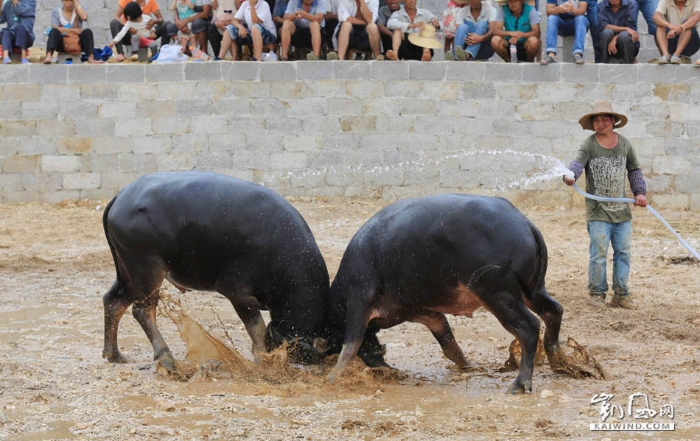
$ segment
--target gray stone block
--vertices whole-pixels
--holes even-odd
[[[563,63],[556,63],[544,66],[537,63],[519,63],[519,64],[523,71],[523,81],[526,83],[547,83],[558,82],[562,77],[562,67],[569,64]],[[577,66],[576,67],[582,68],[586,66]]]
[[[22,83],[26,82],[30,67],[29,65],[20,65],[18,66],[12,65],[8,66],[3,66],[3,69],[0,69],[0,84]],[[36,82],[43,83],[42,81],[38,81]]]
[[[484,63],[485,67],[484,77],[485,81],[489,81],[499,83],[519,83],[523,82],[523,73],[524,63],[519,63],[515,65],[508,63]]]
[[[327,63],[333,66],[334,72],[334,78],[341,80],[361,80],[370,78],[371,76],[372,67],[370,63],[363,61],[331,61]]]
[[[30,64],[26,66],[11,67],[14,69],[22,69],[24,72],[24,78],[27,78],[27,70],[29,75],[29,82],[34,82],[44,84],[64,84],[67,82],[68,74],[67,75],[68,65],[54,65]]]
[[[142,83],[146,81],[146,66],[138,64],[108,64],[104,66],[107,70],[107,82],[112,84],[127,83]]]
[[[486,70],[486,66],[492,63],[480,62],[445,62],[446,72],[445,76],[446,80],[451,81],[480,82],[485,80]],[[488,81],[492,81],[491,77]]]
[[[217,81],[221,80],[222,74],[221,75],[222,63],[218,62],[190,62],[185,64],[184,72],[186,81]]]
[[[649,64],[638,64],[638,83],[676,83],[676,75],[682,70],[692,70],[686,66],[661,65]],[[695,71],[696,75],[700,72]],[[634,84],[636,81],[632,81]]]
[[[67,80],[69,84],[88,84],[90,83],[103,84],[107,82],[107,71],[103,65],[99,65],[84,63],[80,64],[75,64],[68,67],[67,72]]]
[[[297,77],[296,70],[296,63],[257,63],[260,74],[260,80],[265,82],[276,81],[295,81]]]
[[[624,65],[602,64],[598,66],[599,68],[599,78],[601,83],[618,84],[634,83],[638,82],[638,65]]]
[[[21,118],[31,120],[42,119],[57,118],[59,107],[59,101],[37,101],[35,102],[31,102],[23,103],[21,107]]]
[[[410,78],[409,73],[409,61],[394,61],[390,62],[384,61],[370,61],[369,63],[371,67],[371,80],[378,80],[388,81],[395,80],[407,80]]]
[[[66,190],[95,189],[100,188],[100,174],[96,173],[65,173],[63,176],[63,188]]]
[[[56,156],[50,155],[42,155],[40,162],[40,171],[47,173],[71,173],[79,171],[81,162],[79,157],[74,155],[60,155]]]
[[[152,63],[146,66],[146,82],[152,83],[181,82],[185,80],[185,67],[188,63]]]
[[[700,67],[696,67],[694,66],[678,66],[676,74],[676,82],[683,84],[697,85],[700,81]],[[640,81],[641,79],[641,73],[640,75]]]
[[[411,61],[408,62],[409,68],[409,77],[411,80],[422,81],[441,81],[445,79],[446,73],[446,63],[442,62],[433,62]]]
[[[218,63],[221,64],[221,78],[225,81],[256,81],[259,77],[258,63],[250,62],[222,62],[224,61]]]
[[[333,79],[335,71],[333,64],[326,61],[318,60],[320,61],[304,61],[294,62],[297,66],[297,80],[304,80]]]

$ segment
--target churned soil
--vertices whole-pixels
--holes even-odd
[[[318,367],[305,368],[287,364],[281,351],[269,355],[261,366],[251,365],[250,339],[228,301],[216,293],[190,292],[183,294],[166,282],[163,289],[178,305],[172,319],[159,314],[159,325],[176,358],[183,361],[183,375],[167,375],[156,368],[148,339],[129,313],[121,320],[120,345],[130,363],[113,365],[102,359],[103,317],[101,297],[114,281],[114,268],[100,223],[105,200],[57,204],[0,205],[0,439],[17,440],[64,439],[130,439],[391,440],[630,439],[700,439],[700,266],[661,224],[644,210],[635,209],[631,284],[637,309],[595,308],[587,304],[588,237],[582,208],[536,207],[522,210],[541,230],[549,248],[548,290],[566,309],[560,339],[574,338],[605,369],[609,379],[577,379],[553,372],[546,363],[535,368],[532,394],[515,396],[505,394],[517,373],[503,369],[512,339],[492,315],[480,308],[472,318],[448,317],[466,356],[482,370],[466,374],[453,369],[426,328],[409,322],[379,333],[380,340],[387,345],[386,359],[397,371],[370,371],[358,360],[344,377],[332,385],[325,379],[334,359]],[[333,278],[350,237],[387,201],[371,199],[289,199],[309,222]],[[223,369],[221,361],[186,361],[186,340],[203,349],[200,338],[218,339],[238,354],[236,369]],[[658,210],[691,245],[700,249],[700,219],[697,213]],[[589,425],[603,423],[675,423],[675,432],[595,432]],[[607,399],[614,414],[603,421],[601,398]],[[180,336],[184,316],[198,325]],[[630,395],[633,399],[632,415],[628,415]]]

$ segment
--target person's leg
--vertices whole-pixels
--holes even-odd
[[[333,43],[333,36],[338,25],[338,21],[336,17],[336,19],[325,19],[324,38],[324,42],[327,46],[327,50],[330,51],[336,50]]]
[[[624,64],[631,64],[633,61],[637,51],[631,35],[627,31],[623,31],[618,35],[617,44],[618,53],[618,57],[623,59]]]
[[[226,54],[229,50],[233,58],[233,61],[236,61],[237,55],[237,45],[236,41],[238,34],[237,28],[232,25],[228,25],[225,30],[222,40],[219,55],[218,55],[222,60],[226,58]]]
[[[288,60],[288,54],[291,43],[292,37],[296,30],[296,26],[293,20],[285,20],[280,30],[280,60]]]
[[[475,24],[470,23],[470,29],[468,33],[473,33],[477,35],[482,36],[488,32],[489,27],[488,22],[482,21]],[[477,43],[475,44],[466,46],[466,51],[469,55],[468,59],[475,60],[481,49],[482,43]]]
[[[393,61],[399,60],[400,54],[400,48],[405,37],[404,33],[399,29],[393,30],[392,40],[392,44],[391,49],[388,50],[386,54],[386,58]]]
[[[573,54],[579,54],[583,55],[584,51],[586,36],[588,29],[588,21],[585,16],[581,15],[577,15],[572,21],[574,29],[574,39]]]
[[[504,61],[509,62],[510,60],[509,48],[509,44],[507,40],[499,36],[494,36],[491,40],[491,45],[494,50]]]
[[[110,23],[110,32],[113,39],[121,30],[123,26],[118,20],[114,19]],[[125,40],[128,36],[128,33],[121,42],[115,43],[115,48],[118,55],[123,55],[123,44],[127,44]]]
[[[597,1],[588,2],[586,17],[588,24],[588,28],[590,32],[592,43],[594,50],[594,61],[597,63],[602,62],[600,61],[602,53],[600,42],[600,31],[598,20],[598,6]]]
[[[525,62],[533,62],[540,52],[541,44],[541,39],[535,36],[530,36],[522,46],[525,51]],[[520,52],[520,45],[518,45],[518,58],[521,59]]]
[[[697,29],[694,27],[690,29],[690,37],[688,42],[681,54],[682,56],[690,57],[700,50],[700,37],[698,34]]]
[[[611,237],[611,223],[598,221],[587,222],[587,227],[590,239],[589,254],[589,274],[588,290],[590,295],[595,296],[600,296],[605,298],[608,288],[606,273],[607,252]]]
[[[213,23],[208,26],[207,33],[208,41],[212,48],[214,54],[218,57],[221,51],[221,47],[222,35],[217,27]]]
[[[94,37],[93,33],[91,29],[85,28],[87,29],[83,29],[80,35],[80,43],[82,52],[86,55],[88,59],[88,63],[103,63],[103,60],[94,60]]]
[[[656,31],[657,27],[653,20],[653,16],[658,4],[658,0],[638,0],[638,6],[639,12],[641,12],[647,24],[648,30],[649,35],[656,35]]]
[[[211,21],[202,19],[195,19],[191,24],[191,31],[196,37],[199,47],[204,53],[208,53],[208,48],[207,31]]]
[[[657,27],[656,37],[655,41],[659,50],[661,57],[669,57],[669,41],[667,35],[668,30],[664,27]]]
[[[599,47],[601,54],[599,63],[609,63],[609,57],[608,46],[615,34],[612,29],[606,28],[601,32],[599,42],[600,47]],[[619,37],[618,35],[618,52],[619,50]]]
[[[339,29],[337,38],[338,42],[338,60],[345,60],[346,52],[347,52],[351,33],[353,29],[353,26],[350,22],[346,21],[341,24]]]
[[[319,22],[310,22],[309,30],[311,35],[311,45],[313,52],[316,56],[319,60],[321,56],[322,36],[323,29]]]
[[[456,59],[455,47],[460,47],[464,50],[466,46],[465,39],[469,33],[473,32],[473,24],[470,22],[465,22],[459,25],[456,30],[454,40],[452,47],[452,52]]]
[[[405,38],[403,39],[398,51],[399,58],[405,60],[413,60],[420,61],[423,56],[423,48],[415,45],[412,43],[410,41],[407,37],[410,34],[406,34]]]
[[[365,27],[365,31],[368,35],[370,49],[372,50],[373,55],[373,59],[378,59],[380,54],[380,39],[378,27],[375,23],[371,23]]]
[[[263,25],[257,24],[252,27],[251,32],[251,36],[253,44],[253,60],[258,61],[262,60],[263,41],[262,34],[260,28]]]
[[[557,39],[559,32],[559,27],[563,24],[563,20],[559,16],[555,15],[551,15],[547,18],[546,41],[546,53],[550,56],[555,57],[557,53]]]
[[[611,225],[611,243],[613,250],[613,292],[616,297],[625,297],[629,295],[629,290],[628,283],[631,260],[631,248],[632,228],[631,221]]]
[[[52,28],[49,34],[47,42],[46,57],[44,61],[45,64],[49,64],[53,62],[54,52],[60,52],[63,47],[62,43],[63,39],[60,31],[56,28]],[[60,43],[60,48],[58,47]]]

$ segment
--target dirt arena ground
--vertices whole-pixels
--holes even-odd
[[[472,318],[448,317],[465,354],[484,371],[467,375],[452,369],[427,329],[415,324],[404,324],[378,334],[387,347],[387,359],[401,374],[371,373],[358,362],[344,380],[331,385],[324,380],[329,366],[309,369],[275,366],[277,372],[251,377],[220,377],[203,368],[186,382],[157,372],[150,343],[130,313],[121,321],[120,346],[131,362],[111,365],[101,358],[103,329],[101,297],[114,280],[114,269],[100,223],[105,200],[58,204],[0,205],[0,440],[79,439],[131,439],[390,440],[631,439],[700,439],[700,267],[653,216],[636,208],[631,283],[638,310],[594,309],[587,305],[587,236],[582,208],[537,207],[522,210],[543,232],[550,255],[547,289],[565,308],[561,339],[572,337],[589,351],[613,378],[609,380],[573,379],[554,373],[546,363],[535,370],[532,395],[512,396],[505,394],[516,373],[501,372],[512,338],[489,313],[479,309]],[[336,199],[290,200],[310,223],[333,278],[349,238],[386,202],[377,200]],[[166,283],[166,292],[181,301],[189,316],[250,360],[250,341],[231,305],[219,294],[194,292],[183,295]],[[614,395],[607,402],[614,411],[605,423],[675,423],[675,431],[590,431],[590,424],[603,423],[601,393]],[[700,218],[697,213],[665,211],[655,206],[695,249],[700,249]],[[161,315],[159,325],[176,358],[184,360],[187,350],[173,322]],[[659,413],[647,419],[638,418],[645,407]],[[633,415],[628,414],[631,397]]]

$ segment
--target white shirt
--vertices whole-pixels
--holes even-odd
[[[115,43],[119,43],[125,36],[129,29],[134,29],[137,31],[136,34],[141,37],[150,38],[152,30],[146,29],[146,25],[153,19],[148,15],[143,14],[142,17],[142,21],[136,22],[129,20],[124,25],[119,33],[115,36],[113,40]]]
[[[475,24],[484,20],[488,22],[495,21],[497,12],[495,8],[492,6],[490,1],[486,0],[481,2],[482,7],[481,8],[480,14],[477,20],[474,19],[471,12],[471,8],[469,4],[462,8],[460,8],[454,18],[455,25],[457,26],[464,24],[464,20]]]
[[[340,0],[338,8],[338,18],[340,24],[346,20],[351,17],[355,17],[357,13],[357,5],[355,0]],[[379,0],[368,0],[366,3],[368,7],[372,14],[371,23],[375,23],[377,19],[378,15],[379,4]]]
[[[255,7],[258,18],[262,20],[263,27],[276,36],[277,34],[276,28],[272,19],[271,13],[267,1],[263,0],[258,0]],[[236,19],[245,21],[249,30],[255,25],[252,21],[250,10],[250,3],[246,0],[238,10],[235,15]]]
[[[408,29],[408,27],[411,23],[410,17],[404,9],[400,9],[392,14],[387,23],[387,28],[391,30],[399,29],[404,33],[410,32],[408,33],[420,32],[419,28]],[[417,9],[413,24],[421,22],[428,24],[436,17],[428,9]]]

